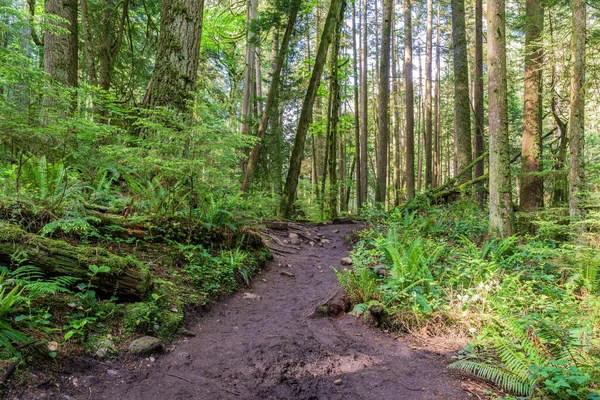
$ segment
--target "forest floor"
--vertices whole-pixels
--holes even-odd
[[[254,279],[250,288],[223,299],[206,312],[202,312],[188,323],[187,335],[171,344],[165,352],[144,358],[131,356],[126,360],[100,362],[91,358],[75,360],[60,373],[50,379],[41,379],[49,371],[38,370],[40,380],[8,393],[8,399],[127,399],[131,400],[174,399],[463,399],[479,397],[482,392],[477,383],[460,377],[444,368],[461,344],[434,343],[420,344],[409,337],[400,338],[371,326],[359,319],[344,313],[337,316],[321,316],[316,310],[329,301],[340,287],[332,266],[339,268],[350,247],[346,239],[360,225],[350,224],[302,226],[307,235],[301,235],[300,244],[290,246],[286,230],[272,231],[275,256]],[[308,243],[311,237],[322,238],[317,245]]]

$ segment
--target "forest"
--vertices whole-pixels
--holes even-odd
[[[451,386],[472,382],[478,389],[437,394],[438,398],[541,399],[600,399],[600,2],[589,0],[0,0],[0,393],[7,398],[33,398],[45,391],[55,398],[110,398],[109,384],[60,390],[60,378],[93,362],[126,368],[130,355],[146,356],[183,338],[202,341],[202,314],[242,297],[268,308],[269,294],[294,292],[313,303],[339,287],[345,303],[336,313],[330,301],[317,309],[327,324],[354,323],[369,326],[364,343],[381,333],[400,341],[453,342],[453,352],[429,366]],[[190,398],[325,398],[362,398],[350,386],[359,376],[343,372],[327,389],[302,379],[304,393],[280,391],[285,382],[235,385],[214,384],[223,396]],[[322,260],[314,280],[304,280],[308,253]],[[153,339],[151,350],[133,350],[139,337]],[[141,398],[188,398],[159,391]],[[44,386],[30,387],[46,367]],[[194,379],[175,375],[182,384],[193,385]],[[292,366],[315,362],[291,358]],[[295,323],[308,318],[290,311]],[[403,398],[423,398],[408,390]],[[275,278],[291,286],[280,290]]]

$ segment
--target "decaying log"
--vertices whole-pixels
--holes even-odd
[[[17,226],[4,223],[0,223],[0,264],[11,265],[14,253],[26,258],[26,264],[41,268],[49,276],[71,276],[79,278],[85,282],[89,282],[89,265],[106,266],[110,268],[109,272],[100,274],[90,280],[100,294],[111,296],[115,296],[121,299],[138,299],[149,291],[151,284],[151,275],[148,269],[139,261],[131,257],[120,257],[103,248],[86,246],[74,246],[64,241],[52,239],[29,233]]]

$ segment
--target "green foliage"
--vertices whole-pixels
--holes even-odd
[[[587,352],[580,338],[574,336],[563,328],[540,317],[535,317],[519,320],[508,318],[499,320],[489,328],[480,353],[471,354],[476,360],[464,356],[448,367],[469,372],[495,383],[503,389],[517,395],[530,396],[535,392],[540,395],[558,399],[586,399],[598,397],[599,393],[590,388],[589,384],[600,375],[600,359],[595,359]]]
[[[597,389],[594,383],[600,381],[600,355],[598,279],[599,259],[595,248],[558,242],[543,232],[537,236],[510,237],[502,240],[487,238],[487,226],[470,215],[482,216],[476,205],[467,201],[461,201],[442,207],[397,209],[361,234],[352,254],[354,271],[337,272],[338,278],[355,306],[353,314],[364,314],[373,300],[382,306],[389,317],[385,324],[400,329],[426,331],[433,333],[459,330],[473,339],[452,367],[481,377],[518,396],[540,396],[544,398],[595,398]]]

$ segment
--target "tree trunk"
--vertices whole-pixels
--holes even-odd
[[[569,174],[569,212],[571,221],[581,221],[584,217],[581,204],[583,199],[584,181],[584,125],[585,93],[584,89],[585,77],[585,53],[586,31],[586,5],[585,0],[573,0],[572,5],[571,71],[570,106],[569,125],[568,123],[569,135],[570,167]]]
[[[259,141],[251,151],[245,171],[244,178],[241,189],[245,192],[249,190],[252,178],[255,171],[261,147],[260,140],[263,139],[268,126],[271,115],[271,109],[276,101],[277,94],[281,73],[285,60],[291,37],[293,33],[299,9],[302,2],[301,0],[295,0],[291,5],[289,18],[279,51],[275,60],[271,80],[268,91],[265,106],[259,124],[257,135]]]
[[[338,211],[338,194],[339,190],[338,185],[337,167],[338,149],[338,130],[341,102],[341,96],[339,74],[339,56],[341,36],[345,3],[343,3],[337,20],[332,43],[332,51],[330,59],[330,96],[328,122],[327,143],[328,147],[327,152],[327,169],[329,176],[329,182],[330,186],[327,194],[328,202],[328,215],[329,219],[333,219],[337,217]],[[338,167],[343,169],[343,164]]]
[[[356,2],[352,2],[352,37],[353,59],[353,73],[354,107],[355,152],[355,161],[356,165],[355,170],[359,171],[361,166],[360,143],[360,115],[358,71],[357,64],[358,59],[356,35],[357,34],[356,21]],[[356,212],[358,213],[360,210],[364,201],[360,188],[362,184],[361,178],[361,174],[357,172],[356,181]],[[360,33],[360,24],[358,30]]]
[[[440,100],[440,91],[441,93],[440,82],[441,53],[440,44],[440,13],[441,9],[439,0],[438,0],[437,9],[436,43],[436,78],[435,101],[435,108],[434,112],[435,116],[434,141],[433,149],[434,153],[433,158],[433,187],[437,187],[439,185],[442,178],[441,149],[441,142],[440,131],[441,127]]]
[[[524,88],[523,129],[522,141],[521,164],[520,199],[520,207],[522,211],[534,212],[541,206],[543,197],[542,177],[535,175],[541,170],[542,132],[542,86],[543,50],[540,41],[543,28],[543,8],[540,0],[526,0],[525,34],[525,65]]]
[[[454,124],[457,155],[457,172],[462,170],[472,161],[470,108],[468,74],[467,45],[466,37],[464,0],[451,0],[452,12],[452,37],[454,53]],[[469,173],[463,176],[463,182],[471,180],[473,174]]]
[[[154,71],[144,103],[151,107],[168,106],[180,112],[186,112],[196,87],[197,76],[204,4],[204,0],[173,0],[161,2],[161,25]]]
[[[432,103],[432,35],[433,13],[433,0],[427,0],[426,43],[426,58],[425,73],[426,77],[425,88],[425,165],[425,184],[427,190],[433,185],[433,172],[432,161],[433,145],[432,140],[433,132]]]
[[[332,0],[324,26],[316,56],[315,62],[299,118],[287,176],[285,185],[280,204],[280,214],[285,218],[289,218],[292,216],[300,172],[306,138],[307,131],[312,118],[312,110],[326,60],[331,37],[336,26],[342,7],[343,0]]]
[[[246,62],[244,80],[244,87],[242,103],[241,118],[242,127],[240,132],[246,135],[251,133],[252,119],[253,101],[255,89],[256,44],[257,38],[254,30],[257,17],[258,0],[247,0],[247,8],[246,21],[247,29],[246,52]]]
[[[475,46],[474,69],[474,84],[473,97],[475,120],[474,153],[474,157],[477,158],[485,151],[484,136],[484,93],[483,70],[483,31],[482,27],[483,23],[482,0],[475,0]],[[475,186],[475,198],[480,207],[483,208],[485,197],[485,192],[484,183],[483,181]],[[474,166],[474,179],[483,176],[485,164],[483,160]]]
[[[46,0],[44,4],[45,13],[63,18],[65,21],[58,22],[60,26],[68,31],[68,34],[57,34],[47,30],[44,35],[44,70],[50,77],[54,81],[64,86],[74,88],[78,86],[78,4],[77,0]],[[76,96],[73,97],[72,109],[74,110],[76,106]],[[46,105],[52,105],[54,100],[48,99]]]
[[[123,37],[124,27],[128,12],[129,0],[123,0],[122,9],[119,24],[116,30],[114,27],[115,24],[113,20],[114,6],[114,0],[105,0],[105,4],[104,17],[102,23],[102,29],[100,37],[100,47],[98,57],[98,83],[100,88],[105,91],[109,90],[111,85],[114,68],[114,63],[120,49]]]
[[[412,53],[412,28],[411,5],[411,0],[404,0],[404,24],[405,28],[404,43],[404,69],[406,100],[406,128],[405,132],[406,142],[406,156],[405,177],[407,197],[408,200],[413,199],[415,195],[414,146],[414,99]]]
[[[401,135],[401,125],[402,121],[401,116],[401,83],[400,79],[401,73],[397,61],[398,56],[397,43],[397,35],[392,34],[392,59],[393,91],[392,97],[394,101],[394,131],[393,135],[394,139],[394,169],[393,173],[394,199],[394,206],[398,206],[401,201],[401,192],[402,188],[401,175],[402,168]]]
[[[488,40],[488,81],[489,115],[489,223],[490,235],[504,238],[513,234],[513,222],[511,192],[511,182],[508,125],[506,50],[505,21],[505,0],[489,0],[487,6]]]
[[[28,233],[17,227],[4,225],[3,230],[3,235],[0,241],[0,262],[8,265],[12,264],[12,255],[17,252],[27,256],[27,264],[40,268],[47,274],[51,276],[71,276],[79,278],[86,282],[90,279],[88,265],[107,266],[111,269],[108,273],[96,276],[92,279],[92,283],[100,293],[109,296],[114,295],[121,299],[139,299],[149,290],[151,282],[151,274],[140,262],[128,257],[120,257],[102,248],[73,246],[64,241],[51,239]]]
[[[390,128],[389,102],[390,98],[390,68],[391,46],[391,38],[393,6],[393,0],[385,0],[383,10],[382,31],[380,69],[379,77],[378,110],[378,148],[377,169],[377,177],[375,199],[376,203],[385,209],[387,189],[388,163],[388,156]]]
[[[360,117],[361,121],[360,132],[360,167],[358,173],[360,177],[360,187],[358,188],[363,204],[367,201],[368,189],[368,156],[367,152],[368,146],[368,73],[367,69],[368,53],[368,34],[367,23],[368,13],[367,0],[363,0],[362,36],[362,40],[360,78],[360,97],[361,101],[360,108]]]

